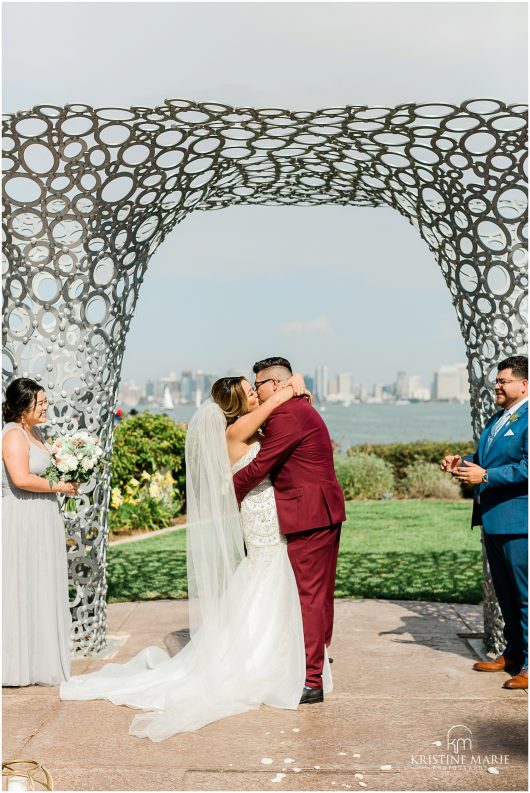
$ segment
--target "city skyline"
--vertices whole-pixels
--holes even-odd
[[[421,376],[400,370],[393,380],[371,383],[354,380],[352,372],[331,373],[326,365],[317,365],[312,372],[302,373],[308,387],[319,402],[382,402],[391,400],[436,401],[469,401],[469,386],[466,363],[441,364],[432,375],[432,380],[427,386],[423,382]],[[152,403],[170,407],[173,400],[182,404],[199,403],[208,397],[213,382],[221,377],[239,375],[247,377],[250,383],[254,381],[253,373],[243,368],[220,372],[208,372],[201,369],[184,369],[179,374],[173,370],[158,378],[149,378],[140,384],[133,380],[121,381],[118,404],[128,407]]]

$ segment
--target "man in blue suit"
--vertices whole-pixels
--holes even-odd
[[[514,676],[504,682],[504,689],[528,689],[528,471],[528,358],[524,356],[512,356],[499,363],[495,389],[497,405],[500,409],[487,423],[474,454],[463,458],[457,455],[450,455],[444,458],[440,469],[449,472],[460,481],[476,485],[472,525],[482,525],[485,548],[495,591],[505,624],[504,631],[506,646],[501,656],[492,661],[475,663],[473,669],[486,672],[505,671]]]

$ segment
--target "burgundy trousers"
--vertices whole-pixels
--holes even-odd
[[[322,674],[324,659],[324,649],[331,641],[333,627],[335,578],[341,528],[341,523],[326,527],[287,535],[289,556],[296,580],[300,597],[306,656],[306,685],[316,689],[322,687]]]

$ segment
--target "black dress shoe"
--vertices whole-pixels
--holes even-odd
[[[324,696],[322,688],[316,688],[312,689],[308,688],[304,688],[302,696],[299,704],[313,704],[320,703],[324,701]]]

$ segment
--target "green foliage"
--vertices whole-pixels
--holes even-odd
[[[417,461],[439,464],[446,454],[459,454],[463,456],[475,452],[476,444],[472,441],[426,441],[421,441],[406,443],[380,444],[366,444],[350,447],[346,453],[350,456],[360,452],[372,454],[389,462],[393,468],[396,479],[403,479],[408,466]]]
[[[148,496],[140,500],[133,502],[124,501],[117,507],[109,509],[109,525],[110,531],[117,534],[137,529],[154,530],[170,526],[174,515],[174,509],[163,501]]]
[[[404,478],[400,484],[404,493],[413,498],[461,499],[462,495],[460,484],[448,474],[440,472],[439,465],[418,460],[406,468]]]
[[[405,478],[407,468],[415,462],[420,461],[439,465],[442,459],[448,454],[458,454],[462,456],[473,453],[477,447],[474,441],[437,441],[424,440],[408,443],[376,444],[364,444],[350,447],[347,452],[348,456],[360,453],[369,453],[381,458],[388,462],[392,467],[395,478],[398,483]],[[462,496],[466,498],[472,498],[474,489],[470,486],[465,485],[461,487]]]
[[[479,603],[482,598],[482,572],[480,531],[470,529],[471,504],[461,501],[409,500],[392,501],[359,501],[346,503],[347,519],[343,525],[337,572],[336,597],[363,597],[420,600],[462,603]],[[109,547],[108,561],[109,600],[113,602],[187,597],[185,529],[129,544]]]
[[[114,433],[114,445],[112,459],[112,470],[111,487],[123,491],[132,479],[141,480],[143,472],[151,474],[162,471],[169,471],[175,481],[175,500],[179,502],[180,508],[184,509],[185,493],[185,466],[184,455],[186,430],[165,415],[156,415],[146,412],[122,420],[116,427]]]
[[[384,460],[374,455],[365,453],[357,453],[346,457],[337,455],[335,459],[335,468],[338,480],[343,490],[346,500],[363,499],[380,499],[383,493],[391,493],[395,486],[394,477],[391,466]]]

